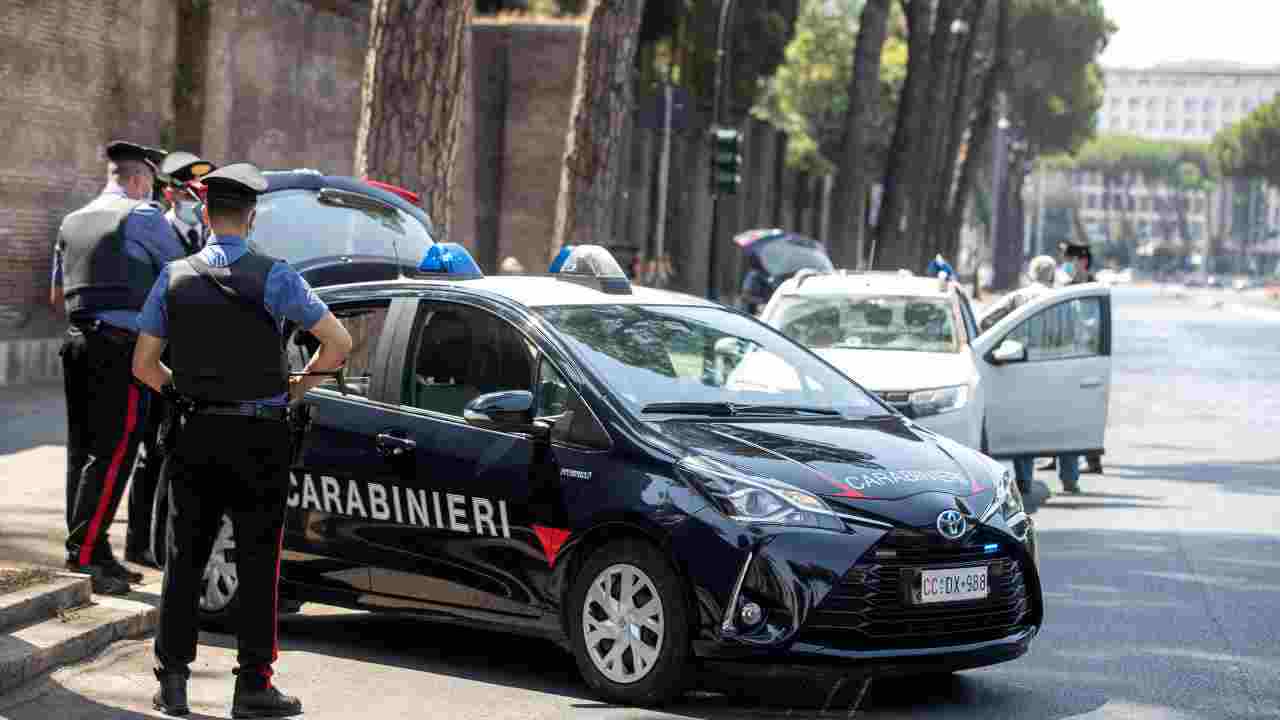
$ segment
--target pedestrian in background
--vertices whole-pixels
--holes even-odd
[[[1061,269],[1064,285],[1071,285],[1096,281],[1096,276],[1092,269],[1092,257],[1090,247],[1086,244],[1077,244],[1065,242],[1058,245],[1063,258]],[[1086,472],[1090,474],[1102,474],[1101,453],[1097,452],[1091,452],[1086,455]],[[1040,468],[1044,470],[1052,470],[1056,468],[1057,459],[1055,459]]]
[[[521,262],[514,256],[507,256],[501,263],[499,269],[499,274],[523,274],[525,269]]]
[[[202,573],[224,514],[230,514],[236,542],[238,665],[232,707],[233,718],[278,717],[301,713],[301,702],[274,687],[271,680],[278,651],[277,626],[279,560],[292,454],[288,405],[322,380],[316,376],[289,378],[285,348],[285,321],[311,333],[321,344],[306,371],[331,371],[342,365],[353,344],[349,334],[299,274],[282,261],[251,252],[246,241],[254,222],[257,196],[268,188],[266,178],[250,163],[234,163],[206,176],[205,221],[213,232],[204,250],[166,266],[149,294],[140,319],[141,334],[133,360],[134,374],[150,387],[167,395],[180,411],[164,469],[169,488],[168,538],[160,620],[155,640],[156,675],[161,687],[152,700],[155,707],[170,716],[188,713],[186,685],[197,650],[199,601]],[[167,345],[172,355],[169,367],[160,360]]]
[[[158,567],[162,558],[153,553],[152,528],[154,498],[160,476],[162,457],[159,436],[162,422],[168,412],[164,397],[152,390],[146,388],[148,411],[146,415],[139,452],[130,477],[128,505],[128,526],[126,536],[125,559],[136,564]],[[203,247],[208,232],[199,216],[200,194],[204,187],[198,179],[217,168],[213,164],[187,152],[177,151],[168,154],[160,164],[158,176],[163,187],[163,194],[170,207],[165,216],[174,235],[187,254],[194,254]],[[162,556],[162,543],[156,543],[157,550]]]
[[[90,575],[94,593],[122,595],[143,576],[119,563],[109,545],[108,534],[133,465],[146,418],[145,396],[129,368],[138,331],[138,315],[153,283],[167,262],[184,254],[163,216],[163,209],[151,200],[156,164],[164,157],[161,151],[118,140],[107,145],[107,184],[98,197],[62,220],[54,250],[50,303],[65,310],[71,325],[61,350],[68,421],[66,498],[67,568]]]

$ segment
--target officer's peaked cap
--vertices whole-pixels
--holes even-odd
[[[164,159],[168,153],[162,149],[150,147],[127,141],[117,140],[106,144],[106,154],[109,160],[116,163],[130,161],[144,162],[150,166],[153,172]]]
[[[179,183],[186,183],[200,178],[217,169],[216,165],[191,153],[183,151],[175,151],[167,155],[159,169],[160,173]]]
[[[250,207],[256,203],[257,196],[268,189],[268,182],[259,169],[251,164],[242,162],[224,166],[213,172],[203,176],[202,181],[207,187],[207,201],[215,206],[234,207]]]

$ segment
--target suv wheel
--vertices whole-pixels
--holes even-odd
[[[689,620],[681,580],[668,561],[651,544],[636,540],[621,540],[607,544],[592,554],[578,573],[570,597],[568,620],[573,652],[581,673],[592,688],[615,703],[635,705],[651,705],[666,701],[681,690],[689,655]]]
[[[199,601],[199,609],[202,622],[214,626],[222,625],[234,613],[239,582],[235,553],[236,548],[234,531],[230,516],[224,514],[220,523],[209,558],[203,571]]]

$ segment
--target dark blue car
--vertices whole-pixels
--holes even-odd
[[[585,246],[570,253],[554,275],[491,277],[418,271],[431,243],[429,222],[391,199],[315,177],[307,189],[277,179],[260,212],[253,240],[273,255],[298,237],[293,221],[272,224],[272,212],[290,202],[336,210],[324,222],[368,231],[289,258],[328,273],[368,271],[376,277],[325,285],[319,292],[356,341],[343,380],[321,385],[305,398],[285,529],[281,589],[289,608],[305,600],[400,613],[550,638],[572,652],[586,681],[604,697],[623,704],[659,703],[685,687],[695,666],[771,674],[781,668],[843,672],[943,672],[1007,661],[1026,652],[1042,621],[1042,603],[1033,525],[1008,474],[997,462],[913,424],[806,349],[745,314],[687,295],[631,286],[605,251]],[[202,609],[213,619],[235,607],[234,531],[227,523],[208,566]],[[293,333],[288,347],[293,368],[301,369],[316,345],[305,333]],[[329,188],[364,196],[336,201]]]

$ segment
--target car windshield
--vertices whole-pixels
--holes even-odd
[[[761,265],[769,275],[778,276],[790,275],[802,269],[813,269],[821,271],[828,271],[834,269],[831,260],[820,247],[794,242],[790,240],[783,239],[779,240],[766,241],[757,252]]]
[[[854,296],[795,295],[782,298],[769,323],[786,335],[811,348],[849,348],[948,353],[958,352],[960,348],[950,306],[947,300],[914,296]]]
[[[367,207],[357,204],[345,206],[321,201],[318,191],[297,189],[269,193],[259,198],[255,223],[249,239],[256,251],[288,261],[295,266],[320,259],[357,256],[400,259],[402,264],[415,268],[433,242],[427,230],[418,219],[391,206],[372,203]]]
[[[884,408],[853,382],[809,352],[752,319],[717,307],[609,305],[550,307],[540,309],[541,315],[567,339],[579,357],[636,412],[688,412],[718,414],[710,406],[725,403],[731,415],[794,410],[798,413],[831,412],[859,416],[884,413]]]

